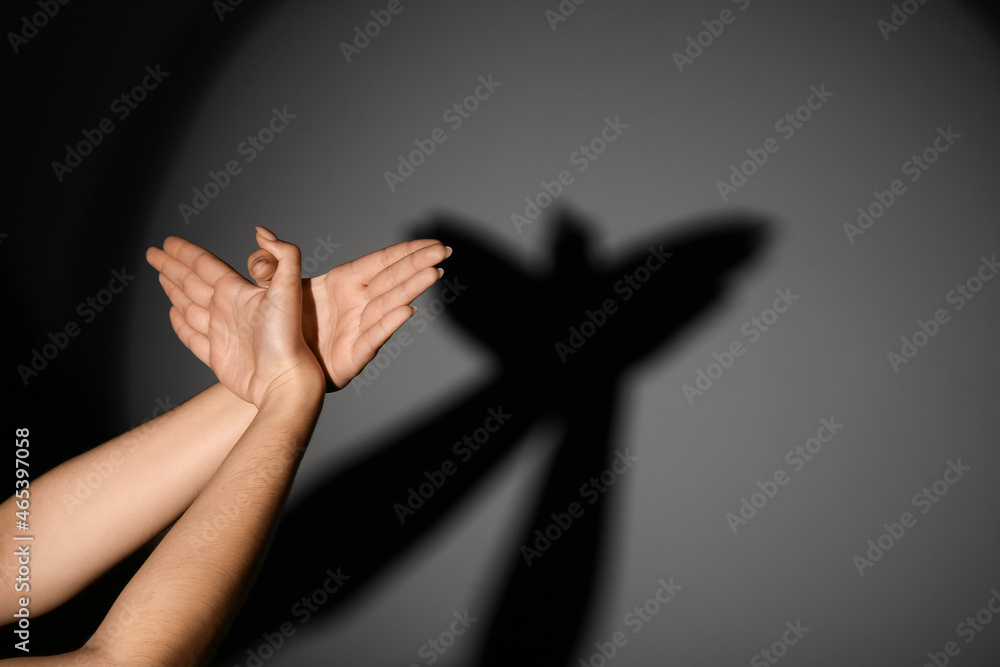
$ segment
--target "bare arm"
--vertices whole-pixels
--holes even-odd
[[[253,420],[206,487],[172,528],[123,591],[96,632],[84,647],[74,653],[48,657],[17,658],[3,664],[46,667],[71,664],[83,666],[178,667],[202,665],[231,623],[259,567],[322,404],[325,382],[318,368],[314,376],[288,383],[265,398]],[[211,539],[206,538],[206,528],[211,528]]]
[[[258,411],[254,405],[238,398],[218,383],[174,409],[58,466],[29,484],[30,530],[26,533],[33,536],[31,561],[33,580],[46,583],[25,593],[30,597],[32,614],[38,616],[64,603],[136,549],[157,535],[181,515],[206,485]],[[5,593],[0,599],[0,616],[10,620],[16,610],[12,577],[18,566],[12,549],[4,549],[0,558],[0,583]],[[0,524],[0,543],[12,544],[12,521]],[[14,516],[14,496],[0,505],[2,516]]]
[[[302,293],[299,249],[258,227],[258,243],[276,257],[277,267],[270,289],[253,286],[210,261],[172,265],[162,275],[174,303],[170,317],[181,341],[212,368],[228,391],[258,407],[258,413],[205,487],[125,588],[92,638],[81,649],[61,656],[16,659],[9,664],[59,665],[66,664],[125,667],[196,666],[206,662],[240,606],[253,580],[320,409],[326,382],[322,368],[307,346],[301,330]],[[389,319],[394,322],[405,313],[397,312]],[[215,529],[206,538],[206,527]]]

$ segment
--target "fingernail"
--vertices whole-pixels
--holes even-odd
[[[438,268],[438,274],[439,278],[443,276],[444,274],[444,269],[440,268]]]
[[[277,239],[276,235],[272,232],[264,227],[260,226],[257,226],[256,229],[259,234],[265,238],[269,240],[276,241]]]
[[[253,264],[251,268],[251,273],[255,273],[258,272],[258,267],[264,268],[262,267],[270,262],[267,258],[261,257],[256,260]]]
[[[451,256],[453,252],[453,248],[449,246],[446,246],[446,258]]]

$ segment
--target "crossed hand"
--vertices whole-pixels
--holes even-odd
[[[154,247],[147,250],[147,261],[160,273],[159,280],[172,304],[169,318],[180,340],[214,371],[221,383],[240,398],[259,406],[266,395],[282,384],[310,373],[325,376],[327,391],[343,388],[374,358],[379,349],[415,311],[409,304],[444,273],[434,266],[452,253],[437,240],[419,240],[393,245],[337,267],[324,275],[302,281],[300,251],[295,245],[278,240],[269,230],[258,226],[256,239],[260,249],[248,258],[248,270],[258,285],[252,284],[222,260],[200,246],[175,236],[165,239],[162,250]]]

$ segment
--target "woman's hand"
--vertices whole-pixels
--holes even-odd
[[[196,244],[172,237],[165,240],[163,249],[149,248],[146,260],[160,272],[160,281],[173,306],[170,311],[171,322],[179,338],[196,356],[213,370],[222,384],[237,396],[259,407],[271,392],[289,382],[322,382],[322,370],[305,341],[302,331],[302,287],[299,249],[295,245],[280,241],[268,229],[257,227],[257,244],[271,256],[275,271],[268,287],[255,286],[214,255]]]
[[[434,240],[425,239],[396,244],[336,267],[324,275],[303,281],[303,333],[310,348],[323,367],[329,392],[343,388],[375,357],[381,347],[415,311],[408,304],[437,281],[444,272],[434,266],[451,255],[451,249]],[[250,273],[261,287],[273,283],[272,276],[276,277],[274,259],[264,246],[247,260]]]

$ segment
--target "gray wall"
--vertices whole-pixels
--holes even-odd
[[[615,444],[640,458],[614,491],[615,528],[597,607],[577,654],[586,660],[619,629],[629,637],[613,664],[744,665],[782,636],[787,620],[810,629],[782,660],[790,664],[921,664],[953,640],[961,650],[953,665],[987,665],[1000,651],[998,622],[971,637],[957,625],[983,608],[1000,584],[996,425],[999,280],[989,282],[961,308],[947,295],[1000,250],[996,177],[998,97],[996,41],[958,5],[928,2],[885,40],[877,22],[893,12],[889,2],[715,2],[673,7],[651,2],[586,2],[553,31],[545,14],[553,2],[403,2],[403,10],[349,64],[339,47],[381,2],[336,11],[310,2],[284,2],[233,54],[196,110],[186,139],[174,150],[145,224],[144,243],[179,234],[211,248],[242,271],[253,243],[253,224],[265,224],[312,255],[319,236],[340,246],[309,275],[413,235],[413,227],[441,210],[467,221],[529,264],[547,254],[547,214],[518,233],[510,217],[564,168],[575,174],[559,201],[590,221],[609,260],[634,242],[719,212],[750,212],[770,219],[773,233],[759,263],[740,272],[723,305],[627,377]],[[542,427],[430,540],[420,543],[342,615],[307,624],[266,664],[427,664],[419,648],[464,609],[481,619],[438,663],[459,664],[472,655],[554,436]],[[364,455],[366,446],[480,382],[490,363],[482,348],[446,321],[435,322],[363,392],[350,387],[329,397],[292,501],[327,471]],[[129,329],[133,420],[150,415],[149,396],[188,397],[207,383],[209,374],[173,337],[156,281],[143,280]],[[232,158],[243,171],[187,225],[177,208]],[[439,126],[448,137],[413,175],[390,192],[383,174]],[[781,148],[724,202],[716,184],[771,136]],[[913,359],[894,370],[887,357],[940,308],[951,318]],[[916,522],[862,577],[853,559],[906,511]],[[747,349],[692,405],[681,390],[735,340]],[[671,57],[726,8],[736,19],[681,73]],[[780,469],[789,480],[735,535],[726,517]],[[851,241],[843,228],[898,178],[906,189],[874,225]],[[296,116],[251,163],[237,150],[240,142],[266,125],[275,106]],[[684,589],[637,634],[625,619],[670,577]],[[598,135],[607,116],[629,127],[581,174],[571,153]],[[502,84],[456,130],[441,115],[489,75]],[[740,330],[786,287],[801,298],[754,342]],[[941,127],[960,136],[916,182],[903,164],[932,145]],[[801,470],[786,453],[815,435],[825,417],[844,426]],[[774,123],[806,102],[814,85],[833,93],[791,137]],[[958,460],[969,468],[934,505],[912,501]],[[516,294],[496,314],[518,319]],[[140,341],[163,354],[142,354]]]

